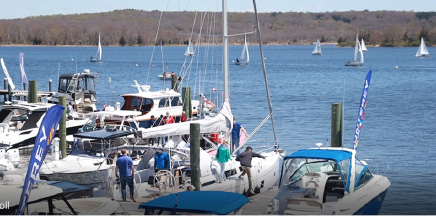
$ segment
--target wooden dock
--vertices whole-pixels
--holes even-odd
[[[277,186],[267,191],[257,194],[253,196],[249,197],[250,201],[242,207],[242,215],[254,215],[265,214],[267,209],[268,205],[271,201],[276,195],[278,191]],[[125,202],[121,200],[117,200],[121,206],[115,214],[141,215],[145,214],[143,209],[138,209],[139,205],[144,202],[147,202],[155,198],[151,197],[145,197],[137,198],[135,203],[129,199]]]

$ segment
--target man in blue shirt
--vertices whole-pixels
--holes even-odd
[[[243,129],[240,123],[235,121],[237,120],[233,116],[233,121],[232,138],[232,152],[239,147],[239,144],[241,129],[244,133],[245,131],[244,127]],[[239,157],[240,151],[239,149],[236,153],[237,157],[238,155]]]
[[[154,157],[155,161],[154,165],[155,171],[156,172],[163,169],[169,169],[169,155],[161,150],[162,149],[157,149]]]
[[[122,196],[123,201],[126,201],[126,184],[128,184],[130,191],[130,197],[133,202],[136,202],[134,198],[134,186],[133,181],[134,171],[133,162],[131,158],[127,155],[127,151],[126,149],[122,149],[121,151],[122,155],[117,159],[115,173],[116,173],[116,177],[120,179]],[[119,175],[118,173],[119,170]]]

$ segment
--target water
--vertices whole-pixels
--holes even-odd
[[[347,61],[351,59],[355,48],[341,48],[334,46],[323,46],[323,56],[311,56],[313,46],[264,46],[264,50],[279,145],[289,154],[301,148],[314,147],[317,142],[330,144],[331,104],[344,101],[345,116],[344,123],[344,145],[351,148],[352,144],[364,79],[368,70],[373,70],[371,83],[369,88],[368,103],[358,149],[358,158],[372,158],[383,164],[389,164],[390,167],[386,174],[391,184],[380,214],[435,214],[436,186],[434,182],[436,162],[433,158],[436,151],[432,125],[436,119],[436,98],[434,94],[436,90],[436,60],[432,57],[423,59],[415,58],[416,48],[369,48],[369,52],[365,53],[365,66],[356,68],[343,66]],[[132,87],[134,79],[143,84],[150,84],[153,90],[169,88],[171,84],[158,79],[157,75],[163,73],[160,48],[156,48],[151,66],[152,47],[103,47],[102,63],[89,63],[89,57],[95,53],[97,47],[0,47],[0,57],[3,57],[13,80],[18,87],[19,79],[18,54],[24,52],[26,72],[29,80],[38,80],[38,90],[48,90],[48,79],[53,79],[53,88],[57,89],[57,80],[58,74],[82,71],[86,68],[101,73],[97,88],[99,102],[98,107],[102,108],[102,102],[113,104],[117,101],[123,102],[120,94],[137,91]],[[233,113],[239,122],[250,132],[268,115],[268,109],[259,54],[257,46],[249,46],[251,57],[250,66],[230,65],[230,96]],[[191,70],[185,78],[184,84],[192,87],[193,95],[198,95],[201,89],[206,96],[219,101],[222,93],[221,78],[221,47],[209,47],[200,49],[200,59],[195,58]],[[184,58],[185,47],[164,47],[165,70],[180,73]],[[268,121],[251,140],[274,143],[270,125]],[[230,51],[231,60],[239,57],[242,46],[231,46]],[[430,54],[436,53],[436,48],[429,47]],[[206,70],[203,56],[208,54]],[[108,77],[112,77],[112,83],[108,83]],[[212,92],[212,88],[217,88],[219,92]],[[200,78],[201,82],[194,82]]]

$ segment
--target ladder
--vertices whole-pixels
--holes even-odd
[[[78,73],[77,73],[73,75],[71,80],[69,84],[67,89],[67,93],[69,92],[74,93],[75,93],[75,92],[77,85],[77,81],[80,74]]]

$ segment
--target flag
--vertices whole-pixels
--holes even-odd
[[[358,145],[360,132],[364,119],[365,111],[367,103],[367,98],[368,90],[370,82],[372,72],[370,69],[366,77],[363,89],[363,91],[360,103],[359,112],[356,126],[354,138],[354,144],[353,142],[354,149],[356,149]]]
[[[19,62],[21,74],[21,82],[24,83],[28,83],[28,81],[27,77],[25,73],[24,66],[24,53],[21,52],[19,55]]]
[[[64,112],[64,107],[60,105],[55,105],[47,111],[45,116],[42,121],[40,128],[35,140],[35,144],[31,155],[27,172],[25,179],[18,209],[17,214],[20,215],[24,213],[24,209],[26,208],[28,199],[29,199],[31,190],[36,177],[39,173],[40,167],[46,155],[51,143],[52,139],[55,135],[59,122]]]
[[[213,92],[215,92],[219,90],[215,88],[212,88]]]
[[[13,91],[15,89],[15,85],[13,83],[12,79],[10,77],[4,62],[3,58],[0,58],[0,62],[2,67],[7,79],[10,86]]]

